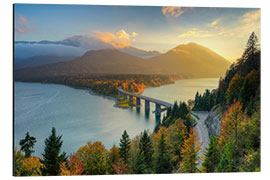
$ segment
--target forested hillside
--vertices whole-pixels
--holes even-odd
[[[20,140],[21,150],[14,149],[14,174],[18,176],[21,175],[69,175],[126,174],[177,173],[212,172],[249,172],[260,171],[260,51],[256,35],[252,33],[242,56],[237,62],[231,65],[224,78],[221,78],[217,89],[211,92],[208,90],[202,95],[197,93],[193,110],[199,110],[208,111],[214,106],[219,106],[224,112],[220,129],[220,134],[211,137],[208,148],[203,157],[199,156],[200,145],[195,128],[196,123],[191,114],[191,110],[185,102],[175,103],[172,109],[169,109],[163,119],[153,133],[146,130],[139,135],[131,139],[125,130],[121,136],[119,146],[115,145],[108,151],[100,141],[94,142],[87,142],[86,145],[78,149],[75,153],[68,156],[64,153],[60,153],[63,142],[60,136],[56,136],[56,131],[53,127],[51,134],[45,141],[44,152],[41,157],[35,157],[31,156],[34,150],[35,138],[30,136],[27,132],[25,139]],[[204,158],[202,168],[198,169],[198,160]]]
[[[211,92],[208,90],[202,94],[197,93],[195,99],[195,104],[192,110],[198,110],[209,111],[215,106],[224,112],[220,128],[220,133],[212,137],[209,146],[204,165],[204,171],[209,172],[226,172],[249,171],[260,171],[260,50],[257,37],[253,32],[248,40],[247,45],[241,58],[238,59],[227,71],[225,77],[220,79],[218,88]]]

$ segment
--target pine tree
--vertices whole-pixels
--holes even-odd
[[[237,161],[239,158],[237,154],[235,140],[233,138],[229,138],[231,139],[228,139],[226,144],[225,145],[223,152],[221,153],[219,162],[217,166],[216,171],[221,172],[236,172],[240,170],[237,167]]]
[[[33,149],[34,147],[35,142],[36,144],[36,138],[32,136],[29,135],[29,132],[27,132],[25,138],[21,140],[20,141],[21,150],[25,153],[25,157],[27,158],[31,156],[31,154],[35,152]]]
[[[140,152],[138,152],[136,156],[135,164],[134,173],[137,174],[146,174],[147,172],[147,167],[146,167],[144,155]]]
[[[217,165],[219,161],[219,152],[217,140],[217,136],[211,136],[209,146],[205,155],[205,160],[202,164],[205,172],[214,172]]]
[[[158,155],[156,163],[156,173],[171,173],[172,169],[173,169],[171,161],[171,158],[169,152],[168,152],[166,143],[165,142],[164,135],[162,132],[161,137],[161,138],[159,142],[158,151]]]
[[[58,136],[57,137],[55,128],[53,126],[51,133],[51,135],[47,138],[45,140],[45,147],[43,155],[42,153],[43,159],[41,162],[45,165],[45,168],[43,170],[43,175],[53,175],[53,176],[61,174],[60,173],[60,164],[67,159],[66,154],[64,151],[61,155],[60,153],[63,141],[61,140],[62,136]]]
[[[254,32],[252,32],[252,34],[250,36],[246,45],[246,48],[242,56],[243,59],[246,59],[251,56],[255,56],[253,55],[257,52],[258,48],[258,38]]]
[[[197,167],[199,158],[198,155],[198,151],[199,153],[201,145],[198,141],[197,134],[195,130],[194,132],[192,128],[190,129],[189,138],[187,139],[185,139],[183,147],[181,149],[182,162],[180,164],[180,171],[186,173],[194,173],[198,171]]]
[[[153,151],[154,153],[153,148],[153,146],[149,135],[148,134],[148,133],[145,129],[140,139],[139,146],[140,154],[144,155],[143,156],[143,157],[147,170],[151,171],[153,167]]]
[[[122,135],[122,138],[120,140],[120,156],[126,165],[128,164],[129,156],[130,146],[130,142],[129,135],[128,135],[126,130],[125,129]]]

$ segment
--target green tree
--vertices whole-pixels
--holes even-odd
[[[185,119],[188,114],[189,114],[189,110],[187,104],[184,102],[180,102],[178,110],[178,113],[177,118],[180,118]]]
[[[229,138],[226,143],[223,151],[220,156],[220,160],[217,166],[216,171],[221,172],[236,172],[240,169],[237,168],[237,159],[240,159],[238,158],[237,157],[236,144],[234,139],[233,138]]]
[[[158,151],[158,156],[156,162],[156,173],[160,174],[161,173],[171,173],[171,172],[173,168],[171,161],[171,158],[169,153],[167,147],[164,137],[164,135],[162,132],[161,137],[161,138],[159,142]]]
[[[249,137],[248,138],[251,142],[252,147],[255,151],[256,150],[260,148],[261,140],[261,129],[260,131],[261,126],[260,123],[261,125],[260,118],[260,106],[258,105],[256,109],[254,114],[253,114],[251,118],[250,125],[251,127],[249,132],[248,133]]]
[[[20,140],[19,145],[20,143],[21,149],[25,154],[26,159],[27,158],[31,156],[31,154],[35,152],[33,149],[34,147],[35,142],[36,144],[36,138],[32,136],[29,135],[29,132],[27,132],[24,139]]]
[[[245,172],[259,172],[260,170],[260,151],[254,151],[252,150],[244,157],[242,165],[240,167],[240,171]]]
[[[255,97],[258,87],[259,89],[260,83],[260,76],[258,72],[254,70],[252,70],[246,77],[244,81],[242,90],[241,95],[241,102],[243,105],[244,110],[248,105],[251,101],[252,103],[248,109],[249,115],[251,115],[252,111],[254,108],[254,99],[251,99]]]
[[[103,144],[99,141],[93,143],[89,142],[84,146],[80,148],[79,148],[75,155],[83,162],[83,166],[85,171],[84,173],[86,173],[89,175],[102,175],[107,173],[108,169],[108,158],[108,152],[105,148]]]
[[[241,93],[243,82],[243,78],[238,74],[236,74],[232,79],[230,82],[229,86],[227,90],[227,97],[226,95],[227,100],[227,104],[229,105],[233,103],[235,102],[233,101],[238,101]]]
[[[214,172],[217,165],[219,161],[219,154],[220,154],[218,146],[218,141],[217,136],[211,136],[209,144],[209,146],[205,155],[205,159],[202,165],[203,165],[203,170],[206,172]]]
[[[153,167],[153,155],[154,151],[153,150],[153,146],[152,142],[150,138],[150,134],[149,136],[148,131],[144,130],[143,134],[141,136],[139,144],[139,153],[143,155],[143,157],[147,170],[151,171]]]
[[[252,34],[250,36],[246,45],[246,48],[242,56],[243,59],[248,59],[250,57],[254,57],[254,56],[258,50],[258,38],[254,32],[252,32]]]
[[[125,129],[120,140],[120,145],[119,143],[120,147],[119,149],[120,151],[120,156],[126,165],[127,163],[128,165],[129,156],[130,146],[130,142],[129,135],[128,135],[126,130]]]
[[[60,164],[67,159],[66,154],[64,151],[61,155],[60,153],[63,142],[62,139],[61,141],[62,136],[57,136],[56,133],[56,129],[53,127],[51,131],[51,135],[47,138],[45,140],[45,147],[43,155],[42,153],[43,158],[44,159],[40,161],[46,166],[41,170],[43,171],[43,175],[54,176],[55,176],[60,174]]]
[[[137,152],[136,157],[134,171],[135,174],[147,174],[148,172],[147,165],[146,167],[144,155],[140,152]]]

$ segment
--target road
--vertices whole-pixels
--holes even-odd
[[[196,129],[198,139],[199,137],[199,142],[202,144],[201,149],[201,150],[198,155],[202,157],[208,146],[209,139],[207,127],[206,127],[204,122],[207,117],[209,114],[209,112],[205,111],[195,111],[191,113],[193,113],[199,117],[199,121],[196,117],[193,116],[194,118],[197,122]],[[201,168],[203,160],[202,158],[199,162],[198,168]]]

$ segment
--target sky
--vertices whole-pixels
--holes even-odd
[[[260,9],[252,8],[221,8],[189,7],[172,7],[150,6],[107,6],[85,5],[53,5],[31,4],[15,4],[14,9],[14,23],[15,41],[39,41],[44,40],[57,41],[62,40],[75,35],[85,35],[93,37],[98,40],[112,45],[117,48],[121,48],[131,46],[146,50],[159,50],[162,54],[179,45],[193,42],[207,47],[231,61],[235,60],[241,56],[249,36],[252,32],[256,33],[260,41]]]

